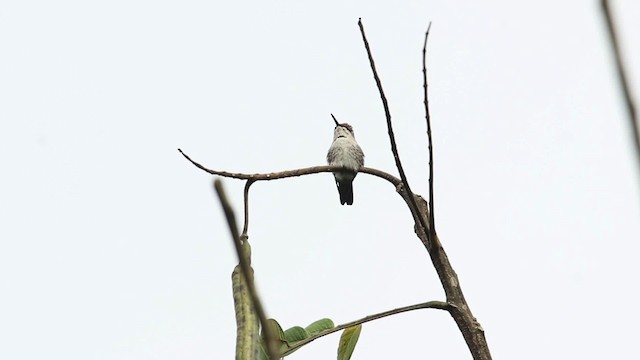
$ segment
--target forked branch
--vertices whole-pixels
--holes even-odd
[[[385,95],[380,78],[379,78],[374,61],[361,19],[359,19],[358,23],[370,64],[376,84],[378,88],[384,109],[391,147],[395,162],[397,168],[402,182],[405,187],[410,199],[410,204],[409,204],[411,211],[417,215],[417,219],[423,229],[429,229],[423,216],[416,212],[418,208],[403,168],[398,152],[392,125],[390,112],[388,102]],[[429,238],[431,231],[427,231],[427,237]],[[429,241],[428,246],[433,247],[433,244]]]
[[[427,202],[419,196],[412,193],[407,182],[399,157],[392,128],[389,108],[368,42],[365,33],[361,18],[358,23],[374,77],[384,108],[392,151],[405,189],[404,198],[409,200],[407,202],[416,222],[416,233],[427,249],[430,257],[446,294],[447,302],[454,306],[450,312],[462,334],[474,359],[491,360],[491,355],[484,335],[484,331],[473,315],[463,295],[457,275],[453,269],[433,227],[427,227],[425,219],[430,219],[430,224],[434,223],[433,213],[429,209]],[[430,185],[431,207],[433,207],[432,163],[433,157],[430,133],[430,119],[428,107],[426,72],[426,42],[429,33],[427,29],[423,51],[423,72],[425,96],[424,101],[426,111],[429,139]]]

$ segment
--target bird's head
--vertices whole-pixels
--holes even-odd
[[[340,123],[338,122],[333,114],[331,114],[332,117],[336,125],[334,129],[334,140],[335,140],[342,137],[355,140],[354,131],[351,125],[347,123]]]

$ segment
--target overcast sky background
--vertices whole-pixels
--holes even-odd
[[[329,113],[353,125],[369,166],[396,174],[382,108],[356,24],[363,19],[391,107],[400,154],[414,191],[427,195],[427,153],[421,82],[421,46],[428,21],[433,22],[428,51],[429,85],[435,149],[436,226],[472,309],[484,328],[494,359],[628,359],[637,355],[638,291],[640,223],[640,178],[598,1],[343,2],[77,1],[8,1],[0,6],[0,166],[0,359],[233,359],[235,328],[230,276],[236,261],[223,215],[211,188],[211,178],[179,156],[177,147],[210,168],[229,171],[268,172],[324,164],[334,128]],[[445,297],[425,250],[413,233],[409,210],[387,182],[364,174],[356,177],[354,206],[341,206],[331,174],[322,174],[253,185],[250,233],[257,284],[267,312],[286,328],[329,317],[337,324],[393,308]],[[471,357],[453,320],[441,310],[421,310],[365,324],[353,359],[465,359]],[[640,95],[640,2],[613,1],[632,88]],[[290,359],[335,359],[339,334],[318,340],[292,355]],[[238,213],[241,209],[243,182],[225,179],[225,185]]]

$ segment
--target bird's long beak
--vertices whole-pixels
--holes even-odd
[[[332,117],[337,127],[338,125],[339,127],[339,122],[338,122],[333,114],[331,114]]]

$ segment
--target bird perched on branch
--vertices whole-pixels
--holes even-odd
[[[336,125],[334,131],[333,142],[327,154],[327,161],[329,165],[343,167],[343,169],[333,173],[335,178],[340,197],[341,206],[345,204],[349,205],[353,205],[353,190],[352,183],[358,171],[364,164],[364,154],[362,150],[355,140],[354,132],[352,126],[346,123],[338,123],[335,116],[331,115]]]

